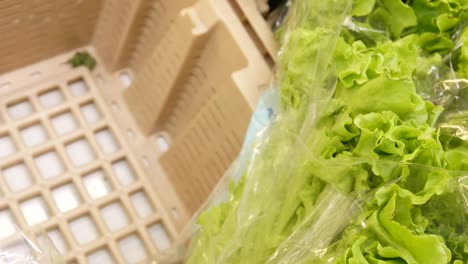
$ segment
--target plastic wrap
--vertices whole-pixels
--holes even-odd
[[[459,264],[468,263],[468,140],[467,136],[468,102],[468,2],[460,0],[414,1],[372,0],[334,0],[328,1],[305,0],[294,2],[285,25],[278,33],[281,37],[280,59],[277,72],[277,82],[281,99],[270,121],[244,149],[190,229],[192,233],[186,263],[366,263]]]
[[[3,215],[0,221],[1,234],[4,235],[8,232],[14,232],[9,238],[1,241],[0,252],[0,263],[5,264],[58,264],[65,263],[64,259],[59,253],[47,235],[39,233],[36,237],[27,236],[24,232],[19,229],[9,216]]]

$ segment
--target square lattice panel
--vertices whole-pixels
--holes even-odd
[[[0,249],[15,248],[22,239],[15,229],[15,224],[27,235],[36,239],[46,236],[69,263],[105,264],[110,263],[139,263],[171,246],[172,238],[161,215],[157,200],[134,156],[108,110],[89,72],[83,69],[72,69],[49,82],[38,83],[2,98],[1,103],[2,122],[0,126],[0,189],[2,196],[0,200]]]

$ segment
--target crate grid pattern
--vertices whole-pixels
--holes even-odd
[[[159,244],[151,234],[164,232],[164,222],[159,213],[155,199],[143,178],[142,173],[127,148],[123,138],[119,133],[99,96],[95,85],[85,70],[73,70],[71,75],[54,79],[55,83],[51,83],[35,86],[2,101],[1,112],[3,119],[0,129],[0,146],[5,148],[0,151],[0,190],[2,195],[0,199],[0,215],[10,217],[15,224],[29,235],[39,236],[40,230],[45,230],[54,244],[70,263],[133,263],[158,254],[158,245],[165,247],[164,241]],[[17,243],[21,238],[19,234],[4,230],[11,230],[12,226],[0,227],[0,248],[6,248]],[[98,194],[90,192],[90,187],[86,183],[87,176],[104,175],[107,179],[108,189],[100,188]],[[110,220],[105,217],[106,210],[121,216],[112,226],[107,224]],[[137,254],[121,251],[121,247],[129,248],[136,247]],[[0,221],[0,225],[8,225],[8,221]],[[91,108],[95,115],[88,115]],[[87,238],[83,233],[90,232]],[[58,243],[56,237],[61,237]]]

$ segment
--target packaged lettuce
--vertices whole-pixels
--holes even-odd
[[[277,82],[281,99],[276,113],[266,128],[257,134],[248,156],[248,165],[242,168],[240,177],[225,176],[230,180],[228,197],[205,208],[197,218],[187,257],[187,263],[314,263],[359,264],[468,264],[468,0],[296,0],[291,8],[287,22],[282,31],[280,59],[277,71]]]

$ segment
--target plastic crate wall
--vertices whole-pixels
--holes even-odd
[[[108,116],[115,120],[114,133],[128,145],[127,151],[144,182],[153,204],[157,207],[158,213],[173,238],[206,198],[239,151],[249,119],[261,90],[268,85],[271,77],[271,53],[257,32],[246,27],[246,13],[237,9],[232,0],[124,0],[120,1],[104,0],[49,1],[45,0],[7,1],[0,2],[0,31],[6,38],[0,44],[1,65],[0,72],[14,71],[0,76],[1,94],[12,98],[24,91],[33,91],[42,80],[56,80],[70,70],[65,61],[77,50],[87,50],[95,54],[99,66],[87,76],[93,87],[93,93],[100,98]],[[85,255],[102,245],[94,244],[83,251],[75,251],[66,258],[85,263]],[[163,138],[169,143],[168,149],[156,148],[154,141]],[[125,88],[119,80],[123,75],[133,79],[132,86]],[[140,222],[139,234],[146,237],[142,232],[147,223]],[[253,9],[248,10],[258,18],[260,14]],[[124,201],[128,192],[120,192]],[[150,249],[151,254],[157,254],[157,250]],[[114,247],[110,250],[118,256]]]
[[[0,2],[0,32],[2,36],[0,43],[0,55],[1,59],[0,68],[0,73],[2,73],[49,58],[58,54],[78,48],[89,44],[93,36],[102,7],[103,0],[57,0],[53,1],[45,0],[4,0]]]
[[[128,107],[135,117],[142,131],[149,135],[156,133],[167,135],[170,142],[170,148],[161,155],[160,162],[183,203],[190,213],[194,213],[208,196],[215,185],[239,152],[252,111],[260,92],[270,82],[271,70],[267,62],[228,1],[219,1],[201,0],[192,6],[184,9],[176,16],[161,39],[144,61],[140,70],[136,71],[134,84],[124,94]],[[137,45],[136,55],[139,47],[145,47]]]

